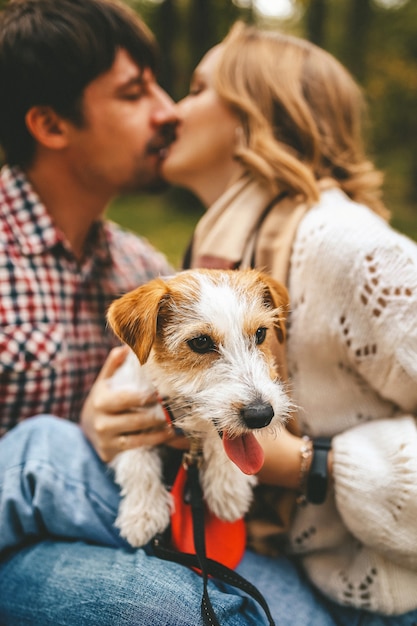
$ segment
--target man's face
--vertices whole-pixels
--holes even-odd
[[[173,102],[156,82],[154,76],[148,67],[141,71],[125,50],[120,49],[111,68],[91,82],[84,91],[82,107],[84,122],[81,128],[70,124],[70,139],[67,152],[70,166],[78,182],[91,192],[111,195],[141,190],[156,190],[164,188],[165,184],[160,175],[160,163],[176,122],[176,116]]]

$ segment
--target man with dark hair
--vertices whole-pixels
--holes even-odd
[[[0,101],[0,137],[10,165],[28,166],[34,155],[36,140],[32,135],[25,122],[26,113],[34,106],[43,105],[50,107],[56,112],[80,128],[84,123],[82,105],[83,91],[91,81],[111,68],[118,50],[123,48],[139,68],[147,68],[155,74],[157,59],[157,48],[151,34],[143,23],[139,23],[135,14],[126,7],[115,3],[71,1],[55,3],[43,0],[11,1],[1,15],[0,47],[1,51],[0,80],[7,97]]]
[[[172,102],[156,81],[156,47],[152,35],[138,17],[125,6],[110,0],[12,0],[0,16],[0,140],[7,161],[0,174],[0,518],[0,625],[89,625],[195,626],[200,623],[201,578],[190,569],[155,558],[147,549],[132,550],[120,537],[113,524],[120,496],[105,463],[123,449],[175,442],[171,427],[156,428],[156,398],[131,391],[121,395],[111,390],[106,380],[125,357],[105,324],[105,312],[112,299],[155,276],[171,271],[164,257],[139,238],[104,220],[103,214],[110,200],[119,193],[163,187],[158,168],[177,121]],[[233,626],[264,623],[254,603],[209,580],[210,596],[222,624]]]

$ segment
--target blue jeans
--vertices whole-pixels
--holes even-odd
[[[202,624],[200,610],[202,579],[190,569],[158,559],[143,549],[134,550],[128,547],[113,525],[119,501],[119,492],[106,465],[101,462],[76,425],[50,416],[41,416],[25,421],[0,440],[0,626],[198,626]],[[382,618],[334,605],[315,591],[291,561],[285,558],[270,559],[247,551],[237,570],[256,585],[267,599],[277,626],[410,626],[417,622],[417,612],[397,618]],[[254,601],[226,585],[210,579],[209,594],[220,623],[225,626],[261,626],[266,623],[264,614]]]

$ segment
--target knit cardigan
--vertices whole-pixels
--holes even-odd
[[[306,504],[297,510],[290,534],[290,551],[298,555],[311,580],[322,592],[342,604],[386,614],[398,614],[417,608],[417,247],[415,243],[391,229],[387,223],[367,208],[351,201],[338,189],[323,192],[320,202],[305,215],[298,229],[291,257],[289,283],[291,318],[287,349],[288,364],[302,431],[312,437],[331,436],[334,454],[333,483],[325,503],[321,506]]]
[[[337,188],[322,192],[320,201],[303,216],[294,237],[287,284],[291,303],[287,349],[288,368],[301,431],[312,437],[331,436],[334,455],[333,477],[325,504],[299,503],[288,537],[288,553],[298,558],[312,583],[326,595],[341,604],[384,614],[401,614],[417,607],[417,245],[391,228],[388,224],[365,206],[353,202]],[[198,263],[198,248],[194,253],[194,265]],[[234,218],[239,222],[239,211]]]

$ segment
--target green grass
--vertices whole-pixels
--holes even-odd
[[[172,191],[159,195],[143,195],[122,197],[113,202],[107,213],[108,217],[122,226],[146,238],[152,245],[165,254],[170,262],[176,269],[180,269],[183,254],[190,240],[194,228],[203,211],[197,201],[189,199],[182,192]]]

